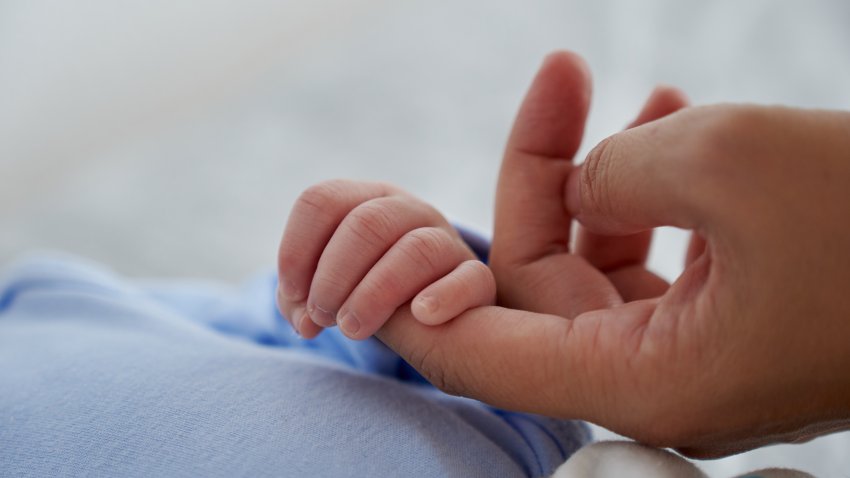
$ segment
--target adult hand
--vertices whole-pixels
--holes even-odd
[[[695,457],[724,455],[772,443],[803,441],[850,426],[850,176],[850,113],[736,105],[719,105],[685,110],[662,120],[607,138],[589,154],[583,167],[571,174],[568,187],[568,210],[593,233],[623,235],[666,224],[696,231],[704,240],[692,244],[687,267],[675,284],[647,310],[636,350],[619,356],[631,362],[631,373],[644,383],[644,397],[670,408],[655,420],[662,427],[665,444],[677,445]],[[638,414],[651,407],[645,400],[633,410]],[[671,386],[681,388],[668,397],[660,390]],[[624,311],[610,315],[614,321],[630,316]],[[631,426],[652,427],[651,421]]]
[[[501,303],[527,311],[490,307],[474,309],[439,327],[423,327],[401,310],[378,335],[441,388],[503,407],[591,421],[653,445],[677,447],[690,456],[719,456],[775,442],[802,440],[847,426],[850,415],[850,293],[850,213],[850,114],[742,106],[693,107],[611,137],[594,149],[580,169],[569,165],[581,137],[589,99],[589,78],[583,63],[572,54],[551,55],[539,73],[516,120],[501,173],[492,261]],[[694,230],[704,239],[694,240],[685,273],[670,287],[642,268],[651,229],[664,224]],[[652,120],[683,105],[675,90],[660,90],[650,100],[638,120]],[[573,250],[569,249],[570,210],[585,227]]]

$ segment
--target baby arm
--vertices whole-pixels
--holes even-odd
[[[291,213],[279,248],[278,263],[279,284],[278,303],[280,310],[298,333],[307,338],[315,337],[324,328],[338,324],[345,335],[354,339],[364,339],[375,333],[396,310],[410,302],[413,314],[419,321],[431,325],[441,324],[474,307],[493,304],[495,300],[495,282],[489,268],[479,261],[446,219],[434,208],[394,186],[378,183],[335,180],[321,183],[306,190],[298,199]]]

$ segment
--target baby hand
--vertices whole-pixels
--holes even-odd
[[[333,180],[310,187],[299,197],[290,215],[280,246],[278,260],[279,285],[277,297],[280,310],[298,333],[307,338],[315,337],[324,328],[338,324],[343,333],[353,339],[364,339],[375,333],[396,310],[410,301],[413,314],[419,321],[431,325],[441,324],[474,307],[493,304],[495,300],[495,282],[489,268],[478,260],[456,231],[437,210],[407,193],[387,184],[338,180]]]

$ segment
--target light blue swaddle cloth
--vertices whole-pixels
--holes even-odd
[[[39,256],[8,265],[0,280],[0,476],[505,476],[542,476],[550,473],[591,437],[585,424],[499,410],[472,400],[448,396],[429,385],[409,366],[375,339],[354,343],[330,328],[312,342],[297,337],[275,310],[274,302],[275,278],[267,273],[238,289],[218,284],[190,281],[135,282],[124,280],[97,266],[62,256]]]

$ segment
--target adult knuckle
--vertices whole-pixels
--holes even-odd
[[[736,135],[732,134],[736,124],[739,120],[739,114],[736,108],[707,108],[700,125],[693,130],[697,136],[693,138],[694,154],[689,155],[689,158],[699,161],[716,161],[725,157],[725,155],[717,155],[716,152],[727,152],[735,149]]]
[[[766,156],[760,152],[766,143],[764,127],[770,122],[769,113],[765,108],[747,105],[731,105],[725,104],[693,108],[685,118],[688,127],[682,130],[682,135],[678,140],[676,155],[678,160],[671,164],[679,181],[679,188],[688,188],[690,197],[697,198],[702,207],[714,210],[725,209],[728,201],[737,201],[742,193],[751,187],[745,182],[752,180],[751,173],[761,170],[760,161],[773,159],[773,155]],[[710,202],[704,198],[713,197]]]
[[[717,105],[700,108],[693,113],[700,114],[699,123],[692,130],[696,136],[689,141],[693,146],[691,152],[688,157],[704,167],[702,173],[715,171],[717,166],[723,166],[727,164],[739,165],[741,159],[747,159],[750,155],[746,153],[751,147],[757,132],[764,119],[763,110],[754,106],[742,105]]]

